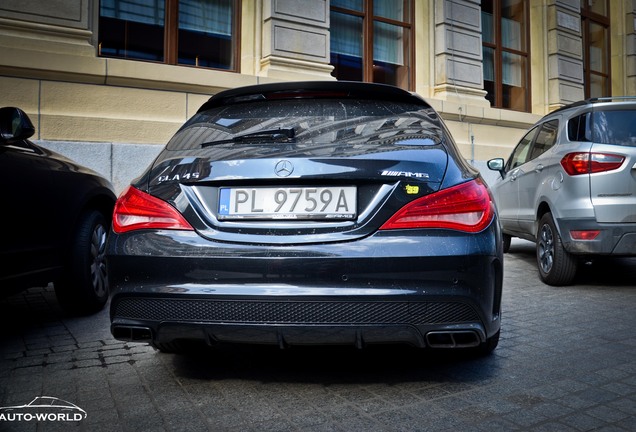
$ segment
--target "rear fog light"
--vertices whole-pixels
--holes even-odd
[[[600,230],[571,230],[570,233],[571,237],[575,240],[593,240],[600,234]]]

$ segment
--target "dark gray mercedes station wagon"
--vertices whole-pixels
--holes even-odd
[[[400,343],[433,348],[464,348],[483,355],[492,352],[499,340],[503,263],[502,240],[495,207],[490,192],[478,172],[464,161],[439,115],[420,96],[391,86],[348,82],[297,82],[260,85],[224,91],[210,98],[174,136],[150,167],[125,190],[117,201],[107,247],[112,292],[111,307],[112,333],[116,339],[149,343],[161,351],[179,351],[186,341],[274,344],[283,347],[294,345]]]

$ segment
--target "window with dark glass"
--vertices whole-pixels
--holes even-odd
[[[543,124],[541,128],[533,146],[532,151],[529,160],[533,160],[541,155],[550,149],[556,143],[556,139],[559,125],[558,120],[553,120]]]
[[[100,0],[100,6],[98,51],[100,56],[160,62],[171,64],[187,65],[237,71],[238,46],[237,29],[237,19],[240,0]]]
[[[636,147],[636,115],[636,111],[632,110],[613,109],[605,111],[595,111],[591,113],[587,113],[573,118],[568,122],[568,137],[570,141],[592,141],[599,143]]]
[[[533,140],[535,136],[539,129],[538,126],[529,131],[520,141],[515,148],[508,161],[506,165],[506,171],[509,171],[519,166],[524,164],[528,160],[529,152]]]
[[[590,133],[588,129],[588,118],[591,114],[587,113],[573,118],[568,121],[568,139],[571,141],[590,141]]]
[[[340,80],[374,82],[394,85],[406,89],[413,88],[413,57],[413,0],[331,0],[330,29],[331,63],[334,67],[333,76]]]
[[[527,0],[482,0],[481,5],[483,65],[484,88],[487,92],[487,98],[493,107],[509,109],[520,111],[529,111],[530,107],[529,84],[528,4]]]
[[[583,47],[584,77],[585,98],[611,96],[610,75],[610,61],[609,56],[610,50],[608,6],[607,0],[580,0],[582,21]]]

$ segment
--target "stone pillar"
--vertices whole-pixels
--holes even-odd
[[[632,96],[636,95],[636,0],[629,0],[627,10],[625,37],[626,54],[625,58],[626,70],[626,95]]]
[[[480,0],[435,0],[435,79],[434,98],[460,103],[468,103],[479,106],[490,107],[489,101],[485,99],[486,93],[483,89],[483,75],[481,33],[481,13]]]
[[[330,60],[329,17],[329,0],[263,0],[262,56],[259,75],[282,80],[309,80],[314,79],[335,80],[330,74],[334,68],[329,64]]]
[[[584,75],[582,37],[580,6],[580,0],[548,0],[548,104],[550,111],[566,104],[584,99]]]
[[[4,0],[0,8],[0,45],[2,52],[2,62],[7,62],[7,58],[25,51],[36,51],[54,54],[70,55],[95,56],[95,48],[91,43],[93,34],[90,28],[91,15],[91,5],[90,0],[43,2],[36,0]]]

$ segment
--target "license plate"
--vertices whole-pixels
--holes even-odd
[[[356,187],[351,186],[330,187],[281,187],[220,188],[218,214],[220,220],[237,219],[341,219],[348,220],[356,218]]]

